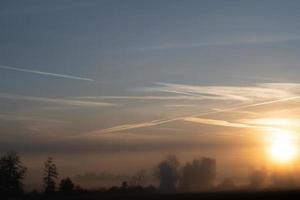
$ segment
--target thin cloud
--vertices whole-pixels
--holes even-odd
[[[215,100],[232,100],[245,102],[246,101],[253,101],[262,100],[279,99],[294,96],[300,91],[300,84],[296,83],[265,83],[259,84],[252,86],[198,86],[181,84],[163,83],[156,83],[157,86],[140,88],[139,91],[148,92],[153,92],[178,93],[184,93],[188,95],[204,99]]]
[[[254,119],[249,119],[239,120],[243,123],[246,123],[250,125],[262,126],[267,127],[274,127],[287,129],[298,128],[300,127],[300,119],[298,118],[258,118]]]
[[[133,129],[139,128],[150,127],[166,123],[174,121],[176,119],[165,119],[163,120],[155,120],[147,122],[139,123],[127,124],[116,126],[110,128],[99,130],[93,131],[88,134],[92,135],[100,133],[110,133],[123,131]]]
[[[28,73],[37,74],[47,76],[62,78],[69,79],[78,80],[83,81],[96,82],[96,80],[88,78],[75,76],[62,74],[53,73],[41,71],[27,69],[14,67],[8,66],[0,65],[0,69],[15,71],[23,72]]]
[[[254,116],[260,115],[260,114],[256,112],[246,111],[236,110],[232,110],[234,111],[227,111],[225,112],[232,113],[243,114],[252,115],[256,115]],[[211,109],[217,111],[222,111],[222,109],[214,108],[215,109]]]
[[[153,93],[156,95],[130,96],[86,96],[74,97],[77,99],[98,99],[121,100],[189,100],[193,101],[206,100],[238,101],[243,102],[251,102],[267,100],[279,99],[296,96],[298,94],[300,94],[300,83],[263,83],[250,86],[202,86],[181,84],[163,83],[159,82],[154,84],[157,86],[137,88],[133,90],[136,92],[145,93]]]
[[[127,124],[116,126],[110,128],[98,130],[90,132],[90,134],[108,133],[112,133],[117,132],[133,129],[139,128],[150,127],[159,125],[167,123],[181,120],[186,121],[188,118],[190,122],[194,120],[190,120],[197,117],[201,117],[219,113],[222,113],[230,111],[234,111],[242,109],[249,108],[266,105],[293,100],[300,99],[300,96],[296,96],[292,97],[286,98],[276,100],[261,102],[260,103],[246,104],[239,105],[227,108],[216,110],[211,111],[203,113],[180,117],[168,119],[156,120],[151,121],[147,122],[131,124]],[[226,125],[226,122],[221,122]],[[251,125],[251,124],[249,126],[253,127]]]
[[[203,118],[193,117],[188,117],[183,120],[185,121],[197,123],[210,125],[219,126],[231,127],[240,128],[259,128],[257,127],[252,125],[241,123],[236,123],[230,122],[223,120],[219,120]]]
[[[4,93],[0,93],[0,98],[11,99],[18,100],[33,101],[49,103],[61,104],[73,106],[87,106],[91,107],[104,106],[113,106],[117,104],[115,104],[100,102],[81,101],[64,99],[60,99],[44,97],[25,96],[24,95],[12,94]]]
[[[185,107],[197,107],[197,105],[189,104],[170,104],[168,105],[164,105],[164,107],[176,108]]]
[[[67,123],[66,121],[51,119],[44,118],[38,117],[22,116],[16,115],[0,114],[0,120],[13,121],[37,121],[53,123]]]
[[[300,99],[299,90],[300,92],[300,84],[296,83],[264,83],[255,85],[250,87],[242,86],[196,86],[179,84],[161,83],[155,83],[158,85],[154,87],[139,88],[138,91],[147,92],[163,92],[179,94],[187,94],[179,97],[183,99],[185,98],[219,100],[229,100],[240,101],[243,103],[232,107],[221,109],[212,108],[212,111],[201,113],[197,113],[193,115],[167,119],[155,120],[146,122],[120,125],[105,129],[93,131],[92,133],[110,133],[123,131],[138,128],[149,127],[180,120],[187,121],[185,120],[193,121],[192,118],[227,112],[236,112],[242,109],[289,101]],[[163,96],[148,96],[144,97],[134,96],[118,96],[115,98],[126,99],[155,99],[166,98]],[[112,97],[103,97],[107,99]],[[174,98],[176,98],[175,94]]]
[[[185,95],[174,95],[172,96],[86,96],[76,97],[74,98],[81,99],[103,99],[116,100],[120,99],[121,100],[202,100],[205,98],[195,96]]]
[[[217,46],[238,45],[252,45],[261,44],[278,43],[295,41],[299,41],[300,40],[300,36],[298,35],[276,36],[269,36],[271,35],[263,37],[261,36],[253,37],[249,37],[233,39],[214,41],[203,42],[183,43],[172,43],[155,45],[151,46],[146,46],[138,49],[143,50],[160,50],[177,49],[181,49],[196,48],[212,46]]]

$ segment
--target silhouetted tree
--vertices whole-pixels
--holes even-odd
[[[55,191],[56,187],[56,181],[58,178],[58,174],[57,169],[52,157],[50,157],[45,161],[44,166],[44,177],[43,179],[45,188],[45,192],[47,193],[51,193]]]
[[[134,175],[132,177],[130,181],[130,185],[133,186],[142,186],[146,184],[147,175],[147,171],[145,170],[141,170],[139,171]]]
[[[14,151],[10,151],[0,158],[0,193],[9,194],[21,194],[23,191],[23,184],[22,182],[26,173],[27,169],[22,164],[20,160],[20,158]]]
[[[125,190],[126,189],[128,188],[128,183],[125,181],[123,181],[121,185],[121,189]]]
[[[169,192],[175,190],[178,182],[179,176],[179,161],[178,161],[176,156],[172,155],[167,157],[167,159],[160,162],[157,168],[157,174],[156,174],[159,180],[159,188],[160,190]]]
[[[265,186],[268,176],[268,171],[266,169],[262,168],[263,169],[258,169],[252,170],[252,171],[249,176],[250,187],[253,189],[260,189]]]
[[[272,187],[284,189],[291,189],[295,187],[296,185],[296,183],[295,174],[289,171],[274,171],[273,173],[272,171],[271,177]]]
[[[236,187],[234,182],[232,178],[226,178],[218,185],[217,189],[222,191],[231,190],[235,189]]]
[[[182,171],[182,175],[180,181],[180,188],[183,190],[190,191],[194,191],[211,189],[213,186],[216,175],[216,161],[213,159],[204,157],[200,160],[198,159],[194,159],[192,163],[187,163],[184,167]]]
[[[74,189],[75,186],[71,179],[68,177],[66,178],[61,180],[59,186],[59,190],[60,192],[68,194],[68,193],[72,193]]]

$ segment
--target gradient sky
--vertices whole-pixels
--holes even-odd
[[[175,153],[184,161],[196,156],[214,156],[225,171],[233,166],[245,172],[251,166],[265,163],[265,156],[255,156],[262,148],[269,131],[277,128],[276,119],[281,122],[287,119],[288,123],[278,123],[298,131],[300,122],[298,103],[300,92],[299,76],[300,70],[300,2],[279,0],[239,1],[200,1],[118,0],[53,0],[49,1],[31,0],[24,1],[0,0],[0,152],[14,149],[23,155],[26,163],[36,169],[42,166],[41,161],[49,155],[54,155],[61,169],[72,175],[84,172],[112,171],[119,172],[149,167],[169,153]],[[78,163],[78,158],[85,162]]]

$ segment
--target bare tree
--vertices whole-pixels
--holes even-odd
[[[56,187],[56,181],[58,178],[58,174],[56,166],[52,157],[50,157],[45,161],[44,166],[44,177],[43,179],[45,188],[45,192],[47,193],[51,193],[55,191]]]
[[[10,151],[0,158],[0,193],[11,194],[19,194],[23,192],[23,182],[22,182],[25,176],[27,169],[22,164],[20,160],[20,158],[14,151]]]
[[[188,163],[183,167],[182,174],[180,181],[180,189],[190,191],[194,191],[211,189],[213,186],[216,175],[216,162],[214,159],[205,157],[201,159],[194,159],[192,163]]]
[[[159,189],[163,191],[167,191],[168,192],[173,191],[176,189],[179,177],[179,161],[178,161],[176,156],[172,155],[167,157],[167,159],[160,162],[157,168],[157,170],[156,174],[159,180]]]
[[[249,176],[250,187],[253,189],[260,189],[265,186],[266,183],[268,178],[268,171],[266,169],[262,168],[263,169],[256,169],[252,170],[252,171]]]

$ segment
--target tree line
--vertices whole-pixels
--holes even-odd
[[[114,193],[125,192],[155,192],[159,191],[166,192],[173,192],[177,191],[182,192],[189,192],[225,190],[233,190],[237,189],[233,179],[229,178],[225,178],[216,185],[216,177],[217,173],[216,160],[208,157],[197,158],[181,166],[176,156],[172,155],[163,160],[155,167],[154,174],[158,181],[157,187],[150,185],[145,188],[146,178],[146,170],[141,170],[131,177],[130,181],[124,180],[120,186],[114,186],[107,190],[105,189],[100,192],[110,192]],[[9,195],[21,195],[25,192],[23,189],[24,185],[23,181],[27,172],[27,169],[22,163],[18,154],[14,151],[10,151],[0,157],[0,194]],[[80,186],[75,185],[72,180],[68,177],[61,179],[58,184],[59,174],[56,165],[52,157],[48,157],[44,164],[43,177],[42,181],[43,185],[43,194],[53,194],[58,192],[61,194],[73,194],[77,192],[87,192],[87,190],[83,190]],[[256,169],[251,171],[248,178],[249,185],[246,187],[249,189],[261,189],[265,188],[269,177],[271,177],[273,186],[286,187],[295,186],[295,180],[291,174],[282,176],[277,174],[268,175],[271,174],[263,168],[261,169]]]
[[[17,153],[13,151],[8,151],[5,155],[1,156],[0,161],[0,193],[6,195],[11,195],[16,196],[20,195],[24,193],[23,188],[24,184],[23,181],[27,172],[27,168],[21,163],[20,157]],[[49,157],[44,163],[43,179],[44,193],[48,194],[53,193],[57,190],[57,186],[58,174],[56,165],[52,157]],[[58,190],[63,193],[67,193],[74,190],[75,186],[71,179],[68,177],[61,180],[59,184]]]
[[[179,189],[186,191],[191,191],[195,190],[208,189],[213,186],[216,175],[216,160],[209,158],[196,159],[184,166],[180,172],[179,167],[179,162],[176,156],[169,156],[155,167],[154,173],[158,180],[158,190],[166,192],[172,192]],[[27,172],[27,168],[22,163],[19,156],[13,151],[8,152],[0,158],[0,193],[17,195],[23,193],[23,181]],[[53,158],[49,157],[44,163],[43,178],[43,192],[46,194],[50,194],[58,191],[62,193],[70,193],[75,190],[80,190],[80,187],[75,185],[72,180],[68,177],[61,180],[57,187],[58,178],[59,176],[57,168]],[[121,187],[113,187],[108,191],[133,190],[139,190],[138,187],[142,187],[146,183],[145,170],[141,170],[131,177],[130,182],[124,181],[121,185]],[[151,191],[157,190],[154,186],[150,185],[147,189]]]

